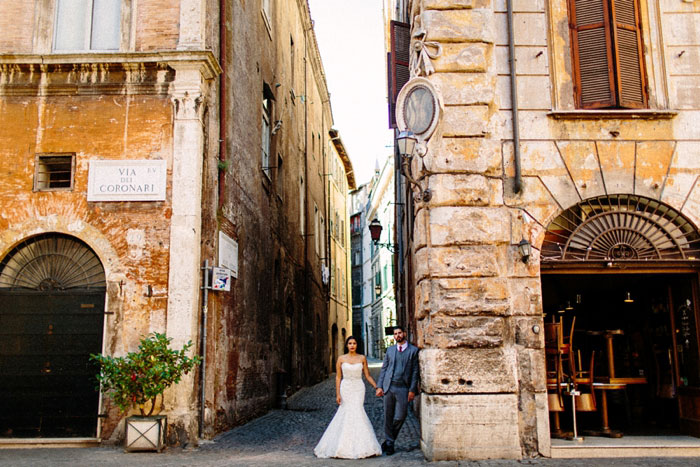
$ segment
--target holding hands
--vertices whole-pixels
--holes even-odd
[[[376,387],[376,389],[375,393],[377,397],[382,397],[384,396],[384,392],[382,388],[378,387]]]

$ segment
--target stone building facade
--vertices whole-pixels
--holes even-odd
[[[365,208],[367,203],[370,186],[369,182],[358,187],[350,193],[350,208],[351,261],[352,273],[351,277],[353,321],[353,334],[357,339],[364,354],[368,355],[367,339],[363,316],[364,312],[364,258],[365,254],[364,249],[365,233],[368,223],[365,216]]]
[[[2,156],[0,235],[0,290],[9,336],[2,350],[3,372],[3,401],[22,406],[21,395],[32,391],[35,410],[29,418],[15,413],[3,416],[2,437],[81,437],[91,439],[120,438],[122,417],[108,399],[94,393],[94,370],[86,365],[87,353],[124,354],[135,349],[141,336],[164,331],[177,347],[190,340],[206,360],[203,368],[165,393],[170,442],[195,442],[198,436],[210,436],[262,413],[301,386],[319,381],[330,372],[329,298],[322,272],[328,256],[314,249],[314,206],[325,212],[329,195],[324,181],[332,123],[330,103],[307,2],[182,0],[108,1],[25,0],[0,2],[0,93]],[[204,264],[233,269],[229,292],[202,291]],[[73,387],[80,387],[89,402],[78,408],[65,401]],[[22,313],[36,313],[35,328],[29,327]],[[65,421],[71,417],[83,420],[75,425]]]
[[[375,358],[383,359],[387,347],[393,344],[393,333],[386,334],[387,328],[394,326],[398,323],[396,314],[395,295],[395,276],[394,249],[395,245],[394,202],[393,183],[394,179],[393,160],[390,156],[385,161],[381,169],[377,160],[374,176],[367,183],[351,193],[354,212],[351,217],[353,249],[352,253],[353,275],[352,279],[354,323],[355,332],[362,337],[364,355]],[[376,243],[371,239],[370,224],[376,219],[382,227],[380,237]]]
[[[605,316],[594,310],[597,329],[611,329],[607,323],[624,323],[627,335],[646,336],[647,348],[668,347],[677,394],[672,405],[680,432],[698,435],[694,390],[698,383],[697,338],[697,233],[700,220],[698,181],[698,95],[698,15],[693,1],[586,2],[574,1],[411,0],[384,3],[388,32],[396,20],[412,34],[404,37],[403,55],[411,60],[403,68],[415,84],[419,78],[436,100],[434,132],[409,127],[424,118],[396,104],[398,127],[420,133],[425,152],[414,157],[408,172],[419,185],[404,181],[407,211],[396,215],[404,219],[402,272],[408,277],[403,299],[411,308],[406,319],[415,319],[416,342],[421,349],[421,446],[428,460],[514,458],[552,454],[545,368],[543,314],[564,313],[561,290],[574,294],[578,286],[586,289],[581,307],[601,294],[618,301],[606,281],[646,298],[636,301],[637,319],[621,308],[623,300]],[[669,319],[690,323],[682,346],[673,345],[673,330],[650,335],[632,325],[658,305]],[[639,283],[667,286],[657,299]],[[533,248],[527,259],[517,246],[524,240]]]
[[[377,169],[371,182],[371,186],[365,211],[365,217],[368,221],[364,231],[365,260],[364,265],[365,280],[364,285],[364,292],[366,299],[364,303],[364,324],[367,331],[368,355],[380,359],[384,357],[386,348],[393,344],[393,331],[387,334],[387,329],[398,324],[396,309],[394,270],[395,223],[394,196],[394,162],[392,157],[387,157],[381,167],[377,160]],[[372,242],[368,225],[376,219],[382,227],[380,238],[377,243]]]
[[[353,332],[351,281],[352,277],[350,254],[351,247],[349,210],[350,200],[349,192],[356,188],[353,168],[338,130],[332,129],[329,134],[330,140],[326,156],[328,204],[326,212],[329,225],[327,239],[319,242],[319,250],[327,257],[329,286],[329,309],[328,320],[330,328],[329,341],[331,345],[331,352],[328,356],[328,368],[334,368],[338,357],[345,352],[345,341]],[[317,230],[322,234],[325,228],[322,215]],[[328,243],[328,251],[324,248]]]

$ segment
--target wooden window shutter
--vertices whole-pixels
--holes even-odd
[[[390,128],[396,128],[395,114],[396,102],[398,93],[410,78],[409,64],[410,50],[410,25],[406,23],[391,21],[390,25],[391,37],[390,68],[388,80],[390,91],[389,99],[390,105]]]
[[[613,33],[615,48],[614,53],[617,66],[617,87],[619,91],[619,106],[630,108],[645,108],[647,103],[645,76],[643,65],[643,53],[638,0],[613,0],[612,5]]]
[[[574,68],[574,79],[576,100],[579,108],[589,109],[616,106],[614,70],[610,30],[610,17],[607,0],[569,0],[569,7],[572,49],[572,60]]]

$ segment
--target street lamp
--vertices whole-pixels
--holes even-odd
[[[531,253],[531,245],[527,240],[523,239],[519,242],[518,247],[518,249],[521,256],[521,260],[525,263],[527,264],[529,260]]]
[[[383,228],[377,217],[370,222],[369,226],[370,234],[372,241],[376,244],[380,239]]]
[[[376,218],[371,221],[369,225],[370,235],[374,245],[379,247],[383,247],[388,249],[391,253],[395,253],[395,244],[389,243],[379,243],[379,242],[383,228],[379,220]]]
[[[420,195],[420,199],[425,202],[429,201],[431,199],[432,195],[429,189],[423,190],[421,184],[411,175],[411,164],[416,147],[418,141],[414,133],[409,130],[405,130],[400,132],[396,139],[398,151],[402,159],[401,164],[402,173],[411,184],[416,186],[421,191]]]
[[[410,130],[406,130],[399,133],[397,140],[397,144],[400,155],[410,160],[413,156],[417,140],[415,136]]]

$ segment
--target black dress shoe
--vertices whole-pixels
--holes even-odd
[[[392,445],[387,445],[385,452],[387,456],[390,456],[394,454],[395,452],[394,446]]]
[[[382,452],[385,453],[387,449],[387,443],[385,440],[381,445]]]

